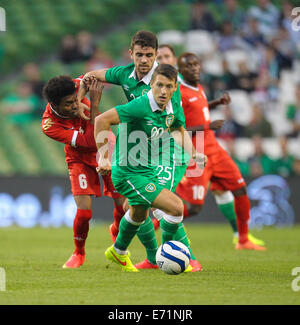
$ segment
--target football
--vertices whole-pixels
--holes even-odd
[[[189,250],[183,243],[176,241],[168,241],[161,245],[158,249],[156,255],[156,260],[157,264],[162,271],[167,274],[172,275],[176,275],[181,273],[185,271],[189,264],[190,260],[190,254]]]

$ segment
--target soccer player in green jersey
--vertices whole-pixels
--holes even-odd
[[[158,43],[156,36],[152,33],[148,31],[138,31],[133,37],[131,41],[131,45],[129,50],[133,63],[126,66],[118,66],[108,69],[95,70],[87,73],[83,79],[83,84],[79,91],[78,96],[79,100],[85,93],[84,83],[86,79],[94,77],[101,81],[119,85],[121,86],[129,102],[147,93],[150,89],[150,83],[153,72],[158,65],[155,61],[157,53]],[[169,189],[174,191],[184,174],[190,157],[182,156],[178,147],[171,138],[171,145],[174,146],[175,156],[175,161],[173,155],[164,161],[157,169],[160,181]],[[153,224],[149,216],[139,230],[138,237],[145,247],[147,254],[147,258],[136,266],[139,268],[157,268],[155,257],[157,246]],[[189,247],[189,242],[182,224],[181,224],[174,239],[182,242]],[[115,218],[114,222],[109,229],[114,242],[118,232],[120,219]],[[201,265],[196,259],[191,250],[191,264],[193,272],[201,270]],[[177,88],[173,96],[177,98],[176,105],[180,105],[181,100],[179,88]],[[164,213],[158,209],[152,212],[157,218],[161,218]],[[183,158],[185,158],[186,162],[182,162]]]
[[[203,169],[207,159],[205,155],[195,151],[190,138],[184,127],[185,120],[182,108],[177,102],[178,98],[172,95],[177,91],[177,70],[170,65],[161,64],[155,69],[150,83],[151,89],[146,95],[139,97],[125,105],[115,106],[95,119],[95,139],[99,154],[98,165],[99,174],[105,175],[111,172],[111,176],[116,189],[119,193],[128,198],[129,209],[121,220],[119,227],[119,232],[115,243],[105,251],[105,255],[107,259],[118,264],[123,270],[131,272],[138,272],[137,268],[132,264],[128,254],[127,249],[142,224],[147,220],[150,206],[164,211],[161,221],[162,237],[163,242],[173,239],[183,218],[183,204],[180,198],[160,183],[157,171],[164,153],[160,150],[162,137],[172,139],[171,132],[177,132],[177,139],[179,134],[179,143]],[[116,144],[112,162],[109,161],[107,148],[108,136],[108,131],[112,125],[119,125]]]
[[[217,204],[220,210],[230,224],[234,233],[233,238],[233,243],[237,244],[238,240],[237,219],[235,211],[234,202],[234,197],[231,191],[223,191],[220,190],[212,192],[215,198]],[[171,45],[167,44],[161,44],[158,48],[157,58],[157,62],[166,64],[170,64],[177,67],[177,58],[174,49]],[[198,214],[201,211],[197,205],[188,205],[185,202],[184,209],[184,218]],[[253,243],[257,245],[264,246],[264,242],[261,240],[254,237],[253,235],[249,234],[248,237]],[[180,82],[183,80],[182,76],[179,73],[178,82]],[[155,228],[159,227],[159,221],[154,222]],[[214,108],[214,105],[210,105],[209,108]]]

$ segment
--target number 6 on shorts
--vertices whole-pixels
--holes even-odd
[[[87,189],[88,186],[86,176],[85,174],[81,174],[78,176],[79,180],[79,184],[81,189]]]

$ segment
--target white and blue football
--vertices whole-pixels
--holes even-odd
[[[162,271],[167,274],[172,275],[176,275],[181,273],[185,271],[188,266],[190,262],[190,253],[188,248],[183,243],[176,241],[172,240],[164,243],[158,249],[156,255],[156,260],[157,264]]]

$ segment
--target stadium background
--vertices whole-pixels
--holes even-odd
[[[227,1],[105,0],[1,0],[0,5],[6,11],[6,30],[0,33],[0,227],[15,225],[29,227],[37,225],[57,227],[63,225],[71,226],[75,212],[64,156],[63,145],[49,139],[42,134],[40,125],[45,103],[41,95],[41,89],[48,79],[57,75],[68,74],[74,77],[94,69],[126,64],[130,61],[127,50],[132,36],[137,30],[144,29],[157,33],[160,43],[169,43],[174,46],[177,54],[187,51],[197,53],[202,61],[201,80],[210,99],[227,90],[232,96],[232,105],[211,112],[211,119],[224,118],[228,120],[218,135],[219,142],[230,152],[246,178],[252,203],[251,225],[256,227],[271,226],[289,226],[300,221],[300,205],[297,199],[300,177],[300,86],[298,87],[300,71],[300,31],[292,30],[292,8],[297,6],[296,1],[270,1],[274,6],[266,13],[267,17],[262,16],[256,0]],[[121,89],[115,86],[106,86],[100,106],[103,111],[126,101]],[[204,210],[200,215],[188,220],[192,222],[225,222],[209,194]],[[94,201],[94,220],[109,222],[112,218],[112,202],[106,197]]]

